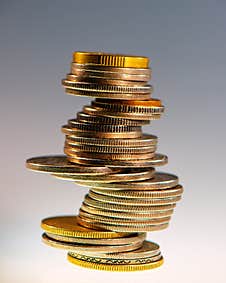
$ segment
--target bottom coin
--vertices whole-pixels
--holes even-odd
[[[69,253],[68,254],[68,258],[69,262],[82,267],[100,270],[109,271],[123,272],[136,271],[148,270],[151,269],[156,268],[162,265],[164,260],[163,261],[163,257],[162,257],[158,260],[157,261],[139,264],[111,264],[97,263],[86,261],[81,259],[75,258]]]

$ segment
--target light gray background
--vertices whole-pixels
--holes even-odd
[[[225,94],[226,54],[226,2],[222,0],[216,1],[161,1],[28,1],[9,1],[0,1],[0,30],[1,142],[1,195],[0,218],[1,222],[0,279],[1,283],[96,282],[209,282],[225,282],[225,240],[226,236],[225,221],[225,112],[226,98]],[[74,50],[101,51],[127,53],[149,56],[152,60],[154,96],[163,100],[166,107],[166,113],[160,121],[153,122],[146,130],[159,136],[159,152],[166,153],[169,157],[169,165],[159,169],[178,174],[185,189],[183,200],[177,206],[170,227],[166,230],[149,234],[149,238],[159,243],[166,263],[159,269],[138,273],[111,273],[82,269],[67,262],[65,252],[45,247],[40,240],[41,231],[39,224],[41,219],[48,216],[60,214],[75,213],[78,209],[86,190],[73,184],[57,180],[48,176],[27,171],[24,165],[26,157],[62,152],[64,137],[59,127],[91,100],[87,98],[66,96],[60,84],[61,79],[68,73],[72,54]]]

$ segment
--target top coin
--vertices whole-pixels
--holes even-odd
[[[73,61],[74,63],[83,64],[93,64],[98,65],[115,67],[132,68],[148,68],[149,64],[149,59],[148,57],[138,56],[128,55],[118,54],[114,54],[99,52],[82,52],[78,51],[73,53]]]

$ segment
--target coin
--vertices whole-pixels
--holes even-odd
[[[152,168],[148,169],[150,170],[144,169],[138,169],[132,170],[134,169],[128,170],[123,170],[119,173],[116,173],[105,175],[102,178],[100,175],[96,176],[84,176],[80,174],[55,173],[53,174],[52,175],[58,178],[66,180],[73,181],[81,180],[86,183],[86,186],[93,186],[93,183],[97,182],[111,182],[130,181],[134,181],[143,180],[151,178],[154,174],[155,170]]]
[[[87,105],[86,104],[83,108],[83,112],[82,113],[90,115],[96,115],[94,116],[101,120],[98,122],[101,122],[105,124],[112,124],[111,118],[114,121],[118,121],[113,123],[118,124],[122,124],[122,125],[126,124],[130,125],[141,126],[150,124],[150,121],[148,120],[137,120],[133,119],[133,120],[125,118],[127,117],[121,118],[116,116],[116,117],[105,116],[101,116],[101,114],[103,111],[101,109],[101,113],[100,113],[100,109],[98,107],[94,107]],[[130,101],[129,99],[128,101]],[[99,112],[100,114],[99,116]],[[96,121],[98,121],[97,119]]]
[[[152,225],[154,224],[150,224],[150,225],[146,223],[142,224],[129,225],[118,225],[102,223],[95,221],[92,219],[91,221],[87,219],[78,217],[78,222],[81,223],[79,224],[88,228],[97,229],[105,229],[111,231],[122,232],[145,232],[158,231],[164,229],[168,227],[169,223],[158,224]]]
[[[74,136],[85,137],[89,137],[108,138],[137,138],[141,136],[142,134],[142,132],[140,130],[128,132],[99,132],[91,131],[79,130],[76,128],[72,127],[68,125],[64,125],[63,127],[62,125],[62,132],[67,135]]]
[[[71,74],[81,77],[86,77],[108,79],[108,78],[116,80],[131,81],[135,82],[137,81],[141,82],[145,82],[151,79],[151,69],[149,68],[145,69],[131,68],[121,68],[106,66],[108,67],[95,65],[83,64],[71,63]]]
[[[37,171],[49,173],[75,173],[83,175],[98,175],[107,174],[115,171],[105,166],[85,166],[69,162],[66,156],[64,155],[53,155],[51,156],[43,156],[35,157],[28,159],[27,158],[26,164],[27,168],[33,170],[33,171]]]
[[[108,245],[112,246],[119,245],[123,245],[133,243],[139,243],[146,239],[146,233],[132,233],[125,237],[119,238],[104,238],[98,239],[90,238],[86,238],[70,237],[64,236],[48,233],[45,234],[50,238],[60,241],[67,242],[83,244],[90,245],[101,245],[108,246]]]
[[[97,188],[92,188],[91,191],[96,193],[104,195],[109,196],[124,198],[132,198],[136,199],[143,198],[165,198],[175,196],[180,196],[183,192],[183,187],[180,185],[178,185],[174,187],[169,189],[159,189],[147,191],[125,190],[118,191],[112,190],[108,190],[104,188],[100,189],[101,188],[95,189]]]
[[[171,217],[169,216],[164,217],[160,218],[156,218],[132,219],[117,218],[99,215],[94,215],[86,212],[81,209],[80,208],[79,214],[79,218],[81,218],[83,220],[89,221],[89,220],[93,222],[91,223],[99,223],[117,225],[122,226],[120,225],[131,226],[138,225],[136,226],[143,225],[155,225],[167,223],[169,222]]]
[[[96,153],[101,153],[124,154],[142,154],[147,153],[154,152],[157,150],[157,146],[150,146],[130,147],[125,147],[119,146],[121,147],[114,146],[114,147],[98,145],[93,145],[81,144],[75,141],[71,141],[67,136],[65,142],[65,147],[68,148],[75,149],[75,151],[91,152]]]
[[[155,172],[155,176],[147,180],[136,182],[137,181],[131,182],[124,182],[116,183],[104,184],[96,182],[97,183],[93,183],[93,188],[102,188],[114,190],[133,190],[137,191],[142,190],[147,190],[147,191],[159,189],[169,189],[174,187],[177,186],[179,181],[177,176],[175,175],[162,172]],[[82,181],[78,183],[82,184]]]
[[[121,212],[135,213],[150,213],[154,212],[159,213],[174,209],[176,207],[176,203],[169,204],[155,205],[150,204],[148,207],[148,205],[144,206],[136,205],[130,206],[132,205],[123,205],[107,203],[98,201],[89,197],[90,196],[86,195],[84,200],[83,204],[99,209],[103,209],[105,210]]]
[[[82,267],[100,270],[111,271],[123,272],[134,271],[139,271],[151,269],[159,267],[163,264],[163,258],[155,262],[153,262],[142,264],[138,264],[118,265],[94,263],[89,261],[82,260],[72,257],[69,253],[68,256],[68,261],[74,264]]]
[[[141,246],[143,241],[121,245],[115,245],[109,246],[111,245],[106,246],[102,245],[94,245],[78,244],[69,242],[65,242],[53,239],[48,236],[44,233],[42,236],[42,239],[44,243],[52,247],[60,249],[64,249],[70,251],[80,252],[84,252],[86,251],[90,253],[106,253],[106,251],[113,252],[122,252],[134,250],[140,247]]]
[[[135,120],[131,120],[124,118],[117,118],[101,116],[97,116],[95,115],[96,109],[91,107],[87,106],[89,113],[90,114],[88,114],[84,112],[78,112],[77,115],[77,120],[80,121],[87,123],[102,124],[119,125],[138,126],[146,125],[150,123],[149,121],[145,121]]]
[[[57,217],[53,217],[47,218],[42,220],[41,224],[41,228],[46,232],[49,233],[54,234],[71,237],[88,238],[93,238],[97,239],[102,238],[117,238],[124,237],[128,235],[128,233],[120,233],[101,230],[86,229],[88,228],[81,226],[80,226],[77,220],[77,216],[55,216]]]
[[[148,93],[132,92],[106,92],[108,91],[104,92],[105,91],[100,92],[99,90],[94,91],[91,89],[81,89],[83,88],[77,89],[79,88],[76,89],[68,87],[65,87],[65,90],[66,94],[79,96],[98,97],[115,99],[119,99],[123,97],[123,99],[131,100],[138,99],[149,99],[152,91],[150,88]]]
[[[84,131],[106,132],[126,132],[141,131],[141,127],[139,126],[118,125],[100,124],[89,123],[81,122],[75,119],[72,119],[68,120],[68,125],[79,130]]]
[[[148,68],[149,62],[149,58],[147,57],[118,54],[114,54],[99,52],[77,52],[79,51],[73,53],[73,62],[81,64],[93,64],[107,66],[119,67],[128,68]]]
[[[117,80],[110,78],[94,76],[95,75],[87,76],[80,76],[72,74],[68,74],[66,75],[66,79],[67,81],[78,82],[85,82],[98,84],[111,85],[115,85],[120,86],[118,85],[125,86],[134,86],[132,87],[139,86],[144,86],[148,83],[141,81],[135,81],[123,80],[117,79]]]
[[[76,82],[63,79],[62,82],[63,87],[67,88],[68,89],[76,90],[81,91],[79,90],[86,91],[96,93],[96,92],[111,93],[114,95],[114,93],[119,93],[123,95],[125,93],[146,93],[150,94],[152,91],[152,87],[151,85],[137,86],[115,85],[101,84],[89,82],[82,82],[80,81]]]
[[[141,168],[152,167],[164,165],[168,162],[167,156],[160,154],[157,153],[153,158],[147,159],[135,160],[137,159],[129,160],[112,160],[106,159],[106,160],[98,158],[91,158],[79,156],[68,156],[68,160],[69,160],[76,163],[83,164],[88,164],[92,165],[96,164],[105,165],[110,167],[125,168],[123,167],[132,168]]]
[[[145,240],[140,248],[133,251],[127,252],[114,253],[108,254],[110,253],[102,254],[97,254],[96,253],[95,258],[107,259],[111,260],[115,259],[118,260],[122,259],[126,260],[137,259],[142,259],[154,257],[160,254],[160,248],[158,244],[150,241]],[[71,252],[69,253],[73,256],[77,255],[75,254],[77,253]],[[83,255],[89,255],[89,254],[85,252]]]
[[[91,145],[114,147],[121,147],[125,148],[132,147],[153,146],[157,144],[157,137],[153,135],[143,134],[142,135],[142,136],[138,138],[124,138],[110,139],[106,138],[90,137],[70,136],[66,136],[67,142],[78,144],[76,143]]]
[[[83,203],[81,207],[82,210],[87,212],[88,213],[96,215],[100,215],[105,216],[117,218],[131,219],[135,219],[154,218],[159,218],[163,217],[170,216],[173,214],[173,209],[166,210],[160,211],[150,211],[152,210],[146,211],[132,211],[128,212],[107,210],[106,208],[104,209],[96,208]]]
[[[65,146],[64,149],[65,154],[66,154],[71,157],[83,157],[105,160],[144,160],[148,159],[147,160],[155,156],[155,152],[150,152],[142,154],[140,152],[139,154],[133,153],[134,154],[128,153],[129,154],[123,153],[116,154],[108,153],[110,154],[106,153],[86,152],[83,152],[74,148],[68,147],[70,146]]]

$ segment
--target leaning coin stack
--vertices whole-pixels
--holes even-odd
[[[179,183],[177,176],[170,174],[156,171],[155,167],[167,164],[167,155],[156,153],[157,145],[157,136],[143,133],[141,127],[161,117],[164,107],[159,99],[152,98],[152,86],[147,83],[151,77],[151,70],[149,66],[149,59],[145,57],[89,52],[74,52],[71,67],[71,71],[62,82],[67,94],[78,96],[86,96],[95,98],[90,105],[86,105],[74,118],[70,119],[66,125],[62,126],[62,131],[65,135],[64,155],[35,157],[27,160],[27,167],[32,170],[49,173],[55,177],[73,182],[90,188],[80,208],[78,215],[51,217],[42,220],[41,226],[45,232],[42,237],[44,243],[50,246],[68,250],[68,261],[80,266],[102,270],[115,271],[131,271],[151,269],[159,266],[164,262],[158,244],[145,240],[147,232],[165,229],[168,225],[177,202],[181,199],[183,188]]]

